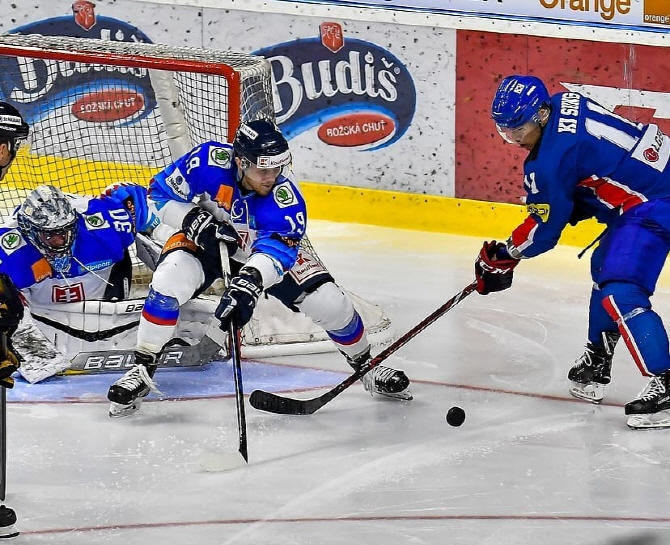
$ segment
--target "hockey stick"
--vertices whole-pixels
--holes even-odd
[[[240,356],[240,342],[235,325],[231,320],[228,331],[228,348],[233,364],[238,432],[239,445],[237,453],[205,452],[201,458],[200,465],[206,472],[218,472],[233,469],[248,464],[248,450],[245,407]],[[220,242],[220,251],[222,270],[225,286],[230,282],[230,267],[227,247]]]
[[[229,327],[229,351],[232,359],[234,371],[235,391],[237,413],[239,444],[239,451],[247,464],[248,462],[248,452],[245,410],[240,355],[240,341],[237,329],[232,321]]]
[[[0,463],[1,478],[0,485],[0,501],[5,501],[6,492],[7,470],[7,412],[6,387],[0,387],[0,454],[1,458]],[[0,331],[0,354],[4,359],[7,355],[7,333],[4,331]]]
[[[302,400],[285,397],[261,390],[254,390],[250,397],[250,404],[256,409],[277,414],[302,415],[312,414],[329,402],[402,347],[409,341],[447,312],[476,289],[476,280],[462,290],[427,317],[335,387],[322,395],[312,399]]]
[[[3,328],[0,332],[0,355],[3,359],[7,357],[8,351],[8,335],[15,330],[24,315],[24,309],[18,291],[7,274],[3,273],[0,276],[0,309],[2,310]],[[0,476],[0,500],[4,502],[6,494],[7,468],[7,412],[6,387],[2,386],[0,390]]]

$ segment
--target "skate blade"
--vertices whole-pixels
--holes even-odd
[[[587,401],[594,404],[600,404],[604,397],[604,393],[605,389],[604,385],[596,383],[582,384],[573,382],[569,392],[575,398]]]
[[[670,428],[670,412],[666,411],[661,411],[657,413],[637,415],[628,416],[627,424],[629,428],[638,430],[647,429],[659,429]]]
[[[13,524],[8,526],[0,527],[0,539],[6,539],[16,537],[21,534],[20,533]]]
[[[384,398],[403,401],[409,401],[413,400],[413,396],[409,390],[404,390],[400,392],[395,393],[385,392],[375,390],[370,392],[372,397],[380,396]]]
[[[131,416],[140,410],[141,404],[141,397],[130,405],[125,405],[114,402],[110,402],[109,415],[110,418],[125,418]]]

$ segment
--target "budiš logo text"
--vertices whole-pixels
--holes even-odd
[[[387,146],[400,139],[409,127],[416,108],[416,92],[412,78],[403,63],[390,52],[372,43],[358,39],[344,38],[339,23],[322,23],[320,37],[300,39],[272,46],[254,52],[263,56],[271,63],[274,82],[274,101],[277,119],[284,133],[290,138],[317,126],[318,138],[329,145],[371,150]]]
[[[0,57],[0,69],[3,73],[0,83],[0,99],[11,103],[19,109],[28,123],[32,125],[62,109],[66,108],[71,116],[82,122],[111,124],[118,126],[135,122],[149,115],[157,104],[147,68],[138,68],[34,58],[27,57]],[[61,35],[119,41],[150,42],[147,36],[137,28],[117,19],[93,15],[89,6],[86,18],[82,19],[80,1],[73,4],[73,16],[58,17],[35,22],[15,29],[11,33],[26,34]]]

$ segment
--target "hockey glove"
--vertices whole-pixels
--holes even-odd
[[[221,329],[227,331],[232,321],[237,328],[241,328],[249,322],[262,291],[262,284],[259,272],[254,269],[243,269],[240,272],[239,276],[234,277],[222,295],[220,302],[215,312],[215,316],[221,321]]]
[[[493,292],[502,291],[511,287],[513,278],[513,270],[517,265],[519,260],[510,257],[506,250],[505,244],[501,242],[492,241],[490,242],[484,242],[483,246],[475,262],[475,273],[477,284],[476,289],[480,294],[485,295]]]
[[[16,329],[23,317],[24,313],[24,308],[18,290],[13,283],[7,274],[0,273],[0,331],[5,331],[10,337]]]
[[[208,253],[214,255],[218,255],[219,251],[219,242],[223,242],[226,246],[230,255],[233,255],[237,250],[241,242],[241,240],[235,228],[229,223],[217,221],[210,213],[197,207],[188,212],[182,223],[182,228],[187,238],[195,243]]]
[[[11,375],[21,366],[17,356],[12,351],[8,349],[4,355],[0,357],[0,387],[8,388],[10,389],[14,387],[14,380]]]

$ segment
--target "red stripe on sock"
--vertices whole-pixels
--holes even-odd
[[[632,334],[624,321],[623,316],[616,305],[611,295],[602,300],[602,304],[604,308],[609,315],[616,323],[624,341],[635,363],[643,376],[654,376],[649,371],[636,343]]]

